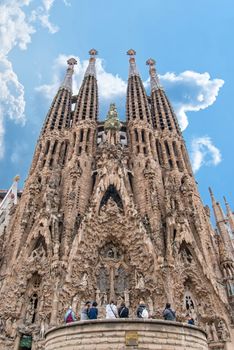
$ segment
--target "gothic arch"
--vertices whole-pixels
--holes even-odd
[[[107,204],[108,200],[111,198],[117,205],[119,209],[123,210],[123,202],[121,197],[118,191],[117,191],[115,186],[111,184],[107,189],[101,200],[99,210],[100,212],[100,210],[103,206]]]
[[[190,244],[187,244],[184,239],[180,245],[179,249],[179,253],[181,257],[182,260],[186,263],[186,262],[190,264],[192,263],[193,259],[192,248],[191,250]]]
[[[48,255],[48,251],[46,241],[44,236],[39,232],[39,233],[37,237],[33,239],[32,239],[28,252],[28,256],[36,257],[38,254],[38,257],[43,257],[45,253],[45,257],[46,256]]]

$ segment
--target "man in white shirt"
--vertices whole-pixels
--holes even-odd
[[[115,305],[113,300],[111,300],[109,304],[106,307],[106,319],[114,319],[118,317],[118,313],[117,306]]]

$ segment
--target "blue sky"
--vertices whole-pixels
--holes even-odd
[[[128,59],[125,52],[130,48],[135,48],[138,69],[148,91],[148,70],[144,62],[150,57],[156,59],[160,79],[174,107],[180,121],[202,197],[205,204],[209,203],[208,186],[212,187],[217,199],[221,201],[224,194],[234,208],[234,183],[233,179],[234,171],[233,153],[234,147],[234,106],[233,102],[234,88],[234,48],[232,44],[234,31],[234,2],[230,0],[198,0],[194,1],[182,0],[49,0],[0,0],[0,188],[8,188],[16,174],[20,174],[22,187],[30,164],[38,135],[52,98],[63,76],[66,65],[66,59],[72,55],[78,58],[78,65],[76,69],[74,89],[76,93],[87,64],[88,52],[93,46],[99,53],[97,62],[100,100],[100,119],[105,118],[109,102],[116,101],[120,116],[125,118],[125,92],[128,73]]]

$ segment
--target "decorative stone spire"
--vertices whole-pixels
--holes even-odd
[[[12,186],[10,188],[4,198],[0,204],[0,215],[1,219],[0,226],[0,237],[3,233],[5,228],[8,224],[10,217],[10,212],[12,208],[12,206],[17,204],[17,197],[18,183],[20,178],[18,175],[14,177]]]
[[[231,209],[230,206],[225,197],[224,196],[224,200],[226,208],[227,217],[229,224],[230,227],[233,235],[233,240],[234,238],[234,214]]]
[[[150,58],[146,61],[146,65],[150,66],[149,67],[150,80],[151,86],[151,91],[157,90],[158,89],[162,89],[162,85],[161,87],[158,76],[156,70],[155,66],[156,62],[154,59]]]
[[[72,91],[72,76],[74,72],[74,65],[78,64],[75,58],[70,58],[67,62],[68,66],[66,74],[63,82],[60,88],[62,89],[63,88],[68,89],[71,93]]]
[[[215,204],[215,200],[213,192],[211,188],[209,186],[209,192],[211,197],[212,203],[212,205]]]
[[[218,224],[222,222],[226,223],[226,219],[222,209],[219,202],[215,199],[212,189],[209,186],[210,197],[211,195],[212,204],[216,221],[217,225]]]
[[[150,58],[145,62],[149,67],[150,80],[151,88],[151,108],[152,122],[155,129],[162,130],[176,131],[179,136],[181,134],[177,119],[173,109],[166,95],[164,90],[159,81],[155,66],[156,63],[154,59]]]
[[[224,214],[219,202],[217,201],[216,200],[212,191],[210,187],[209,189],[210,195],[211,196],[212,204],[213,209],[217,227],[218,229],[218,231],[221,236],[223,240],[225,245],[225,249],[231,253],[232,255],[232,250],[233,250],[232,246],[232,242],[231,237],[229,233],[227,222],[227,220]]]
[[[129,77],[137,75],[138,77],[139,75],[136,65],[135,59],[136,51],[132,49],[130,49],[126,52],[128,53],[126,54],[130,56],[129,63],[130,63],[129,70]]]
[[[73,123],[74,127],[77,125],[78,121],[85,120],[89,120],[96,121],[98,113],[98,89],[97,85],[96,72],[95,63],[96,59],[95,57],[98,53],[96,49],[91,49],[89,52],[90,57],[88,66],[85,73],[84,78],[79,91],[75,108],[74,113]]]
[[[51,105],[50,109],[48,113],[42,130],[42,134],[48,131],[50,132],[55,129],[61,130],[65,127],[66,128],[70,128],[71,113],[71,109],[72,87],[72,76],[74,72],[74,65],[78,64],[74,58],[70,58],[67,62],[68,66],[64,80],[59,89]]]
[[[131,49],[126,52],[130,57],[129,61],[130,65],[129,70],[129,75],[127,91],[127,119],[128,121],[136,119],[141,120],[145,120],[148,124],[151,124],[151,120],[150,111],[149,105],[145,89],[139,74],[136,67],[135,57],[136,51]]]
[[[94,49],[91,49],[89,52],[90,57],[88,66],[85,73],[85,77],[90,76],[94,76],[96,79],[96,69],[95,67],[96,57],[95,57],[98,53],[98,51]]]

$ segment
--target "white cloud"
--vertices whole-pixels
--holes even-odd
[[[62,81],[67,65],[66,63],[69,58],[72,57],[76,58],[77,62],[73,78],[73,90],[76,94],[82,81],[88,64],[88,60],[81,61],[78,56],[72,55],[66,55],[60,54],[55,60],[53,67],[53,72],[52,83],[48,84],[42,85],[36,88],[37,91],[41,92],[44,96],[50,100],[53,98],[56,92]],[[97,80],[98,78],[99,96],[104,103],[110,101],[117,99],[121,97],[125,97],[127,87],[127,83],[121,78],[117,75],[112,74],[107,72],[104,67],[104,62],[101,58],[97,58],[96,62]]]
[[[33,9],[30,20],[33,22],[34,22],[37,20],[41,23],[42,27],[43,27],[49,30],[50,33],[52,34],[56,33],[59,29],[59,27],[55,25],[50,22],[50,12],[54,4],[55,0],[42,0],[42,6],[38,6],[34,11]]]
[[[199,73],[192,71],[185,71],[177,75],[169,72],[164,75],[160,76],[160,82],[165,88],[171,101],[177,116],[182,131],[185,130],[188,125],[188,121],[187,112],[195,111],[195,112],[200,110],[205,109],[210,106],[214,103],[219,93],[219,89],[223,86],[224,82],[222,79],[211,79],[209,73]]]
[[[193,171],[196,172],[204,165],[212,165],[216,166],[220,163],[222,158],[220,150],[213,144],[211,138],[207,136],[203,136],[205,137],[194,138],[192,141],[191,148],[191,159]]]
[[[7,55],[11,51],[13,47],[17,46],[21,49],[26,49],[27,45],[31,40],[31,34],[35,31],[33,27],[27,22],[25,14],[22,10],[20,5],[16,2],[11,1],[7,1],[0,6],[0,43],[1,41],[0,51],[2,55]],[[23,4],[22,7],[26,2]]]
[[[24,50],[31,41],[31,35],[36,32],[34,25],[38,22],[49,30],[50,33],[55,33],[58,29],[57,27],[50,23],[49,18],[50,11],[55,0],[41,0],[36,6],[32,0],[2,0],[0,6],[0,91],[0,160],[4,154],[4,135],[5,131],[4,126],[5,122],[5,118],[9,118],[17,122],[24,122],[25,118],[24,111],[25,107],[24,92],[24,87],[19,81],[17,76],[13,69],[12,64],[9,59],[8,55],[15,47]],[[29,15],[24,10],[29,5],[35,6],[34,7]]]

